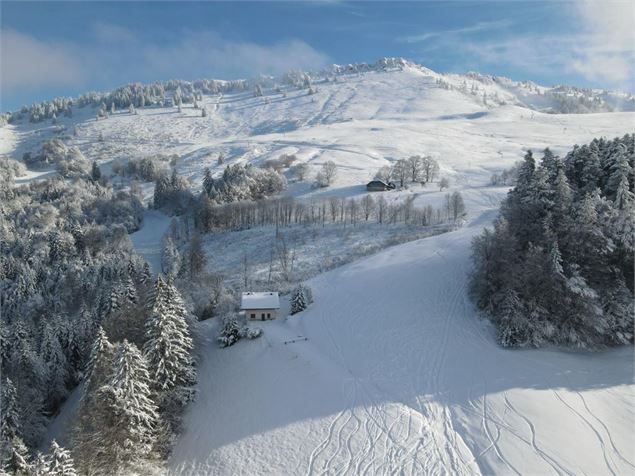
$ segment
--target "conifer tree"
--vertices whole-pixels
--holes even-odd
[[[47,467],[47,476],[78,476],[74,466],[74,462],[69,451],[63,447],[59,446],[57,442],[53,440],[48,454],[45,459]]]
[[[68,363],[62,349],[58,338],[51,326],[47,324],[44,328],[41,352],[42,357],[47,367],[47,402],[53,408],[57,407],[59,404],[67,395],[66,383],[69,378],[68,367]]]
[[[95,338],[92,345],[90,354],[85,372],[85,377],[86,381],[84,391],[84,395],[89,395],[103,384],[111,367],[114,350],[113,346],[109,341],[105,332],[100,325],[97,330]]]
[[[12,440],[10,446],[8,457],[3,462],[2,466],[8,470],[10,474],[17,476],[31,476],[33,473],[33,467],[29,461],[29,455],[28,450],[22,439],[16,436]]]
[[[114,463],[120,467],[125,467],[150,454],[155,438],[155,430],[157,423],[157,409],[150,397],[150,379],[145,358],[134,345],[125,340],[118,346],[113,363],[113,371],[106,385],[99,390],[100,397],[110,408],[112,420],[112,426],[104,445],[112,451],[107,451],[114,459]]]
[[[12,382],[9,378],[4,378],[1,383],[2,387],[0,390],[0,406],[2,413],[0,421],[0,463],[8,461],[12,456],[14,442],[15,438],[19,438],[21,431],[20,413],[18,405],[18,398],[16,389]]]
[[[304,310],[305,310],[312,301],[312,294],[310,288],[304,285],[300,284],[292,291],[290,300],[291,306],[290,310],[291,314],[295,314]]]
[[[144,346],[144,353],[148,360],[153,383],[158,392],[168,392],[175,389],[180,389],[191,386],[195,379],[195,374],[191,354],[193,345],[186,319],[186,310],[182,298],[172,283],[163,283],[159,276],[155,287],[156,291],[149,318],[146,323],[146,342]]]

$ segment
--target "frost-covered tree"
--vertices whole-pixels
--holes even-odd
[[[331,185],[337,174],[337,168],[336,164],[332,161],[328,161],[323,163],[321,168],[316,177],[317,184],[321,187],[327,187]]]
[[[439,171],[439,165],[437,161],[430,157],[426,157],[428,156],[422,158],[421,182],[425,184],[426,183],[433,182],[438,175]]]
[[[207,260],[205,253],[202,246],[202,242],[199,233],[194,233],[191,238],[188,251],[189,265],[190,276],[194,278],[200,275],[204,271]]]
[[[400,187],[404,187],[408,179],[410,170],[409,169],[409,165],[407,159],[400,159],[395,162],[392,168],[392,172],[391,174],[394,180],[398,182]]]
[[[628,343],[633,341],[633,234],[631,166],[627,151],[632,150],[633,137],[628,135],[611,141],[595,140],[588,145],[575,146],[562,161],[546,149],[539,167],[529,151],[519,169],[516,186],[509,192],[493,231],[487,230],[473,241],[473,253],[475,268],[470,287],[477,304],[498,325],[500,342],[506,346],[538,346],[553,343],[576,347],[590,347]]]
[[[292,291],[290,299],[291,308],[290,310],[291,314],[295,314],[302,311],[306,309],[313,300],[312,295],[311,289],[306,285],[300,284]]]
[[[304,163],[300,163],[300,164],[295,165],[292,167],[292,171],[299,181],[304,181],[309,174],[310,168],[308,164]]]
[[[391,167],[387,166],[384,166],[379,169],[375,175],[374,179],[379,180],[387,184],[391,181],[392,177],[392,171]]]
[[[230,313],[222,317],[222,323],[217,339],[221,347],[228,347],[234,345],[240,338],[240,326],[238,322],[238,316],[234,313]]]
[[[165,238],[162,255],[162,271],[168,276],[176,276],[180,271],[182,264],[182,257],[173,239],[169,236]]]
[[[151,454],[156,435],[155,431],[158,417],[156,407],[151,398],[150,387],[151,383],[145,359],[139,350],[132,344],[124,340],[117,348],[113,363],[113,370],[106,384],[98,390],[97,399],[103,401],[111,414],[112,424],[105,432],[104,445],[109,461],[104,461],[105,465],[118,470],[131,467],[138,462]]]
[[[68,392],[66,387],[66,383],[69,379],[68,364],[57,335],[52,326],[47,324],[44,327],[43,337],[41,347],[41,352],[47,371],[47,380],[46,384],[47,390],[47,401],[54,409],[67,396]]]
[[[187,313],[181,296],[173,284],[169,282],[165,283],[158,277],[155,296],[146,325],[144,352],[149,364],[149,369],[154,388],[160,393],[169,392],[178,393],[184,404],[190,396],[187,389],[195,382],[195,369],[191,353],[193,345],[188,324],[186,319]]]
[[[109,341],[101,325],[97,330],[95,338],[92,344],[89,359],[85,371],[85,378],[84,395],[89,395],[103,384],[111,367],[114,354],[114,347]]]
[[[408,169],[409,174],[411,182],[416,182],[420,181],[423,172],[424,160],[421,156],[412,156],[407,159]]]
[[[92,180],[96,182],[99,181],[102,175],[101,170],[98,163],[94,160],[92,164],[91,176]]]
[[[20,437],[21,431],[20,410],[18,406],[18,397],[16,389],[12,382],[8,377],[1,381],[2,388],[0,388],[0,406],[2,410],[2,418],[0,422],[0,463],[5,464],[11,464],[7,461],[13,457],[13,452],[19,449],[14,447],[15,443],[15,439]]]
[[[33,473],[33,466],[30,462],[28,449],[22,440],[17,436],[12,439],[7,454],[3,458],[1,467],[6,470],[10,474],[17,476],[31,476]],[[2,470],[0,468],[0,474],[2,474]]]
[[[460,218],[464,216],[466,211],[464,201],[460,192],[456,191],[451,194],[450,199],[450,206],[451,216],[452,220],[456,222]]]
[[[441,192],[444,188],[448,188],[449,186],[449,180],[447,177],[443,177],[439,182],[439,189]]]
[[[73,458],[71,456],[70,451],[62,447],[53,439],[48,455],[45,458],[47,469],[45,474],[48,476],[77,476],[77,472],[75,469]]]

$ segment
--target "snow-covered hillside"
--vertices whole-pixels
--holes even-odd
[[[226,94],[204,95],[198,106],[206,108],[207,118],[191,104],[184,104],[180,113],[175,107],[148,107],[136,110],[136,115],[121,109],[105,119],[95,120],[97,110],[89,106],[73,108],[73,117],[58,116],[56,126],[49,122],[29,123],[26,118],[2,129],[3,152],[20,158],[24,152],[37,153],[43,141],[52,137],[63,137],[69,145],[77,145],[86,156],[102,163],[162,153],[180,155],[179,171],[192,179],[194,187],[199,187],[205,166],[218,174],[226,164],[264,161],[284,153],[294,153],[315,170],[325,161],[332,160],[340,167],[336,187],[341,188],[366,183],[380,166],[413,154],[430,154],[442,164],[442,174],[453,176],[460,170],[488,177],[493,172],[509,166],[521,156],[524,149],[550,147],[561,153],[577,142],[587,142],[594,137],[626,133],[633,127],[633,113],[548,114],[529,109],[537,99],[528,99],[532,91],[539,91],[542,99],[546,90],[524,83],[472,74],[463,76],[441,75],[421,66],[404,62],[390,68],[341,67],[317,76],[311,87],[314,94],[293,85],[264,81],[263,96],[255,97],[253,90]],[[482,101],[482,93],[472,95],[472,90],[488,90],[491,97],[498,93],[501,102]],[[225,164],[217,164],[218,154],[224,154]],[[295,194],[308,192],[304,190],[292,190]],[[462,91],[464,83],[468,85],[468,92]]]
[[[0,153],[20,159],[25,152],[37,152],[44,140],[59,136],[110,171],[111,162],[159,154],[178,154],[177,169],[199,190],[205,167],[219,174],[228,163],[260,163],[283,154],[294,154],[315,173],[326,160],[335,162],[338,173],[332,187],[313,189],[308,181],[290,183],[288,194],[303,198],[359,195],[380,167],[415,154],[434,156],[451,183],[450,190],[461,190],[468,210],[468,224],[461,230],[397,246],[312,279],[316,303],[294,318],[264,324],[264,337],[221,350],[215,341],[214,323],[204,323],[200,329],[207,343],[201,352],[197,400],[187,410],[184,432],[169,463],[175,474],[492,474],[626,474],[635,471],[633,349],[625,348],[590,354],[552,350],[510,351],[497,346],[491,327],[480,320],[466,293],[470,239],[491,223],[506,188],[488,186],[490,175],[514,164],[529,149],[551,148],[558,154],[598,136],[614,137],[634,130],[635,113],[550,114],[553,89],[478,75],[442,75],[408,62],[383,68],[341,67],[313,77],[311,89],[263,79],[263,97],[248,91],[204,95],[198,105],[207,111],[206,118],[194,106],[137,108],[137,115],[121,110],[100,121],[91,107],[74,108],[72,117],[57,116],[57,123],[20,121],[0,128]],[[167,217],[154,213],[132,241],[158,267],[160,234],[168,225]],[[438,205],[445,194],[432,185],[385,193],[386,198],[415,195],[417,205]],[[309,340],[284,344],[301,336]],[[565,88],[563,94],[578,94]]]
[[[472,209],[476,217],[464,229],[396,247],[312,279],[315,304],[306,311],[283,321],[262,324],[265,334],[260,340],[241,342],[229,349],[218,349],[211,327],[203,328],[208,340],[200,370],[199,396],[186,415],[185,430],[170,463],[174,474],[625,474],[635,470],[633,423],[633,350],[624,348],[591,354],[548,350],[511,351],[497,346],[492,327],[480,320],[466,294],[470,239],[492,218],[494,210],[486,205]],[[483,190],[480,203],[495,203],[499,197]],[[308,340],[284,344],[305,336]]]

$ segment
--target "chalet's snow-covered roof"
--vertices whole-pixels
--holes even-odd
[[[277,309],[280,307],[279,302],[279,297],[278,292],[246,292],[242,294],[241,305],[241,309],[245,310],[254,309]]]

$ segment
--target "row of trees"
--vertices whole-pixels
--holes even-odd
[[[622,344],[633,342],[633,295],[634,223],[632,211],[634,196],[635,136],[628,135],[613,140],[595,139],[589,145],[577,146],[561,161],[546,148],[539,166],[529,151],[518,171],[517,183],[504,202],[493,230],[487,230],[473,241],[473,253],[475,268],[471,286],[477,304],[498,327],[500,342],[505,346],[537,346],[552,343],[581,347]]]
[[[153,105],[163,105],[167,96],[171,93],[175,104],[179,102],[190,103],[201,99],[202,94],[214,94],[245,91],[251,88],[251,83],[244,80],[233,80],[229,81],[204,79],[194,81],[172,80],[147,84],[136,83],[125,85],[107,93],[91,92],[85,93],[76,98],[60,97],[28,106],[24,106],[18,111],[12,112],[8,119],[8,123],[14,123],[28,117],[29,121],[35,123],[56,118],[63,115],[67,117],[72,116],[74,107],[82,108],[89,106],[98,109],[104,113],[109,110],[118,109],[128,109],[131,113],[135,109]]]
[[[323,226],[327,223],[353,225],[364,222],[371,222],[382,224],[406,223],[427,226],[451,221],[456,222],[464,216],[466,210],[461,193],[446,194],[442,208],[435,208],[430,205],[420,208],[414,206],[413,198],[409,197],[401,201],[388,201],[383,194],[376,199],[369,194],[358,199],[354,198],[331,197],[327,199],[316,199],[306,202],[289,197],[252,201],[245,201],[216,205],[203,193],[199,198],[195,214],[195,226],[203,233],[215,230],[242,229],[260,226],[270,226],[283,227],[295,225],[316,225]]]
[[[417,182],[424,185],[435,180],[439,173],[439,163],[431,157],[415,155],[405,159],[399,159],[391,166],[382,167],[376,174],[375,179],[380,180],[386,183],[393,182],[397,182],[401,188],[408,182]]]

